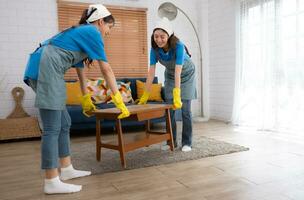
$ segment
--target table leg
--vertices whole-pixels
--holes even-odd
[[[126,162],[125,157],[124,144],[123,135],[121,125],[121,121],[122,120],[118,119],[116,121],[116,128],[118,136],[119,150],[120,154],[121,164],[123,168],[126,168]]]
[[[148,139],[150,136],[151,129],[150,128],[151,125],[150,120],[146,120],[145,123],[145,128],[146,138]],[[149,145],[145,146],[148,147],[149,147]]]
[[[97,161],[100,161],[101,157],[101,138],[100,133],[101,129],[100,124],[100,120],[97,116],[96,119],[96,157]]]
[[[145,127],[146,137],[149,138],[149,132],[151,132],[151,128],[150,130],[151,125],[150,120],[146,120],[145,125]]]
[[[170,146],[170,150],[173,151],[174,149],[173,137],[172,132],[171,122],[170,113],[169,109],[166,109],[166,131],[169,135],[170,133],[170,139],[166,142],[168,142]]]

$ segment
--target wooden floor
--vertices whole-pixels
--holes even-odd
[[[146,168],[103,174],[78,179],[68,182],[83,185],[83,190],[79,193],[64,195],[43,195],[42,190],[43,173],[39,170],[40,160],[40,141],[26,141],[0,144],[0,199],[30,200],[43,199],[69,199],[74,200],[81,199],[92,200],[96,199],[123,200],[154,200],[158,199],[205,200],[304,200],[304,146],[301,141],[295,142],[280,139],[271,135],[233,127],[222,122],[210,121],[210,122],[198,123],[194,125],[194,134],[202,135],[249,147],[249,151],[172,164]],[[93,135],[86,137],[72,137],[72,145],[86,141],[92,141],[92,145],[95,145],[95,139]]]

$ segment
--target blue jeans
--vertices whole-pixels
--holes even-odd
[[[70,155],[70,137],[69,133],[71,124],[71,120],[69,114],[66,109],[64,110],[57,110],[39,109],[40,114],[43,125],[43,129],[41,147],[41,169],[49,169],[58,168],[59,164],[57,163],[59,158],[65,157]]]
[[[191,104],[191,100],[182,100],[183,105],[182,106],[182,146],[186,145],[191,146],[192,146],[192,134],[193,130],[192,125],[192,121]],[[177,136],[176,127],[175,112],[172,108],[170,111],[171,123],[174,141],[175,144],[176,142],[176,134]],[[171,100],[167,100],[168,103],[172,103],[173,102],[172,98]]]

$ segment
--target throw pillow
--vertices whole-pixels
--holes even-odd
[[[91,98],[94,104],[107,103],[111,103],[112,101],[111,95],[111,91],[108,87],[104,79],[102,78],[99,78],[95,79],[88,79],[86,88],[91,95]],[[66,89],[67,97],[66,104],[71,105],[81,105],[81,97],[82,95],[79,81],[75,82],[66,82]],[[132,97],[131,89],[130,84],[132,83],[125,83],[121,81],[117,81],[117,83],[118,89],[122,96],[124,102],[127,103],[133,103],[134,101]]]
[[[80,85],[78,81],[76,82],[66,82],[66,93],[67,95],[66,104],[71,105],[81,105],[81,98],[82,94],[80,89]]]
[[[87,85],[86,87],[88,91],[89,92],[91,93],[91,97],[94,104],[98,104],[107,102],[109,99],[107,93],[109,90],[107,87],[105,80],[102,78],[99,78],[95,79],[88,79],[87,81]]]
[[[133,103],[134,101],[132,97],[131,89],[130,84],[131,84],[130,82],[126,83],[125,83],[121,81],[117,81],[117,83],[118,89],[121,94],[122,98],[125,104],[126,103]],[[109,89],[107,92],[107,96],[109,97],[107,103],[113,103],[112,100],[111,95],[112,91]]]
[[[152,84],[151,86],[151,90],[150,95],[148,101],[155,101],[162,102],[163,100],[161,96],[161,92],[162,84],[160,83],[156,83],[158,84]],[[144,92],[145,87],[145,83],[139,80],[136,80],[137,95],[138,99],[140,99]]]

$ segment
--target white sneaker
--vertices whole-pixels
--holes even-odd
[[[185,144],[182,148],[183,153],[184,152],[188,152],[192,150],[192,148],[190,146],[186,145]]]

